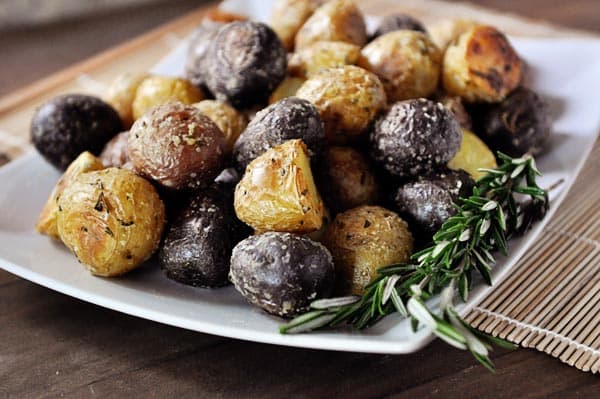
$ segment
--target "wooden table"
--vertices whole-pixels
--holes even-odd
[[[118,313],[65,296],[0,271],[0,397],[160,397],[273,397],[416,397],[531,398],[600,397],[600,378],[576,370],[546,355],[530,350],[497,350],[493,357],[498,369],[494,376],[478,365],[470,356],[437,341],[418,353],[405,356],[371,355],[298,349],[238,341],[182,330]],[[130,11],[26,31],[1,33],[0,95],[127,39],[197,6],[198,2],[181,0],[168,7],[150,7],[134,12]],[[479,3],[517,12],[536,18],[545,18],[574,27],[600,30],[600,3],[596,0],[546,0],[518,1],[486,0]]]

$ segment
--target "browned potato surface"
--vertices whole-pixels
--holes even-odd
[[[510,92],[516,88],[521,80],[521,61],[506,37],[496,29],[490,26],[480,25],[471,28],[462,34],[447,48],[443,62],[443,84],[446,91],[451,94],[459,96],[470,102],[498,102],[504,99]]]
[[[287,76],[281,83],[274,91],[269,98],[269,104],[272,104],[281,100],[285,98],[294,96],[298,90],[306,80],[303,78]]]
[[[324,70],[319,74],[309,79],[301,86],[296,95],[313,103],[318,109],[325,125],[326,135],[330,143],[341,144],[349,142],[361,135],[367,128],[375,117],[386,105],[386,96],[382,83],[374,74],[356,66],[346,66]]]
[[[306,146],[301,140],[295,139],[270,149],[249,164],[243,177],[236,187],[234,199],[235,211],[239,219],[260,232],[271,231],[302,233],[308,233],[319,229],[323,221],[323,203],[314,183]]]
[[[149,182],[126,169],[109,168],[102,170],[80,174],[64,190],[58,201],[59,210],[57,218],[58,231],[61,239],[79,261],[85,265],[92,274],[103,276],[118,276],[133,269],[149,258],[158,246],[165,223],[165,208],[155,189]]]
[[[409,30],[401,30],[385,34],[377,38],[362,49],[358,65],[376,74],[384,85],[388,101],[392,102],[415,98],[430,96],[437,88],[441,65],[442,54],[437,47],[425,33]]]
[[[323,240],[323,244],[329,249],[333,257],[337,276],[337,287],[341,294],[346,294],[350,293],[360,295],[364,293],[364,288],[372,279],[376,277],[378,268],[396,263],[402,263],[408,261],[413,249],[413,239],[406,223],[395,213],[384,208],[376,206],[361,206],[337,215],[335,219],[330,225]]]
[[[354,2],[350,0],[332,0],[327,2],[316,10],[301,27],[296,36],[295,41],[295,46],[296,50],[306,47],[314,42],[323,41],[340,41],[355,44],[362,47],[367,41],[367,37],[366,28],[363,15]]]
[[[320,1],[316,0],[276,0],[271,13],[269,25],[275,31],[285,48],[289,51],[293,50],[296,35],[300,28],[319,6]]]
[[[380,188],[376,178],[375,172],[365,157],[358,151],[350,147],[330,147],[324,158],[322,169],[323,178],[320,186],[327,203],[333,211],[338,212],[353,208],[361,205],[374,204],[379,200]]]
[[[170,102],[177,101],[186,104],[190,104],[198,102],[204,99],[203,93],[187,79],[161,76],[152,76],[142,81],[139,85],[132,105],[132,110],[135,121],[151,108]]]
[[[89,152],[84,152],[71,163],[57,183],[51,193],[48,199],[44,205],[38,219],[36,226],[36,230],[41,234],[47,235],[55,239],[60,240],[57,226],[58,200],[67,186],[77,177],[81,174],[91,171],[103,169],[103,165],[101,161]]]
[[[144,80],[150,76],[145,73],[125,73],[116,77],[110,85],[103,99],[115,109],[121,118],[124,128],[127,129],[132,125],[135,119],[133,113],[132,105],[139,87],[143,80]]]
[[[231,153],[233,145],[241,133],[245,128],[248,122],[246,116],[225,102],[216,100],[204,100],[200,102],[192,105],[199,110],[205,115],[209,117],[219,128],[225,136],[227,144],[227,152]]]
[[[152,109],[136,121],[130,130],[128,144],[128,154],[136,172],[155,181],[167,189],[182,190],[193,190],[210,184],[222,169],[226,148],[226,138],[215,123],[193,106],[180,103],[167,103]]]
[[[360,47],[356,45],[339,41],[320,41],[300,50],[290,58],[288,66],[288,71],[293,75],[307,78],[316,75],[325,69],[355,64],[358,60],[360,53]]]

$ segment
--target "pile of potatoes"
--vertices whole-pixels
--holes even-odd
[[[362,294],[380,267],[409,261],[414,248],[425,243],[455,211],[455,201],[469,195],[481,169],[496,167],[495,150],[514,156],[542,153],[551,128],[546,105],[537,94],[523,86],[523,63],[506,37],[494,27],[461,20],[442,28],[428,27],[409,15],[395,14],[382,19],[372,32],[368,32],[360,9],[350,0],[280,0],[275,5],[270,26],[226,14],[202,22],[191,37],[183,77],[156,76],[145,73],[120,75],[101,98],[75,94],[56,97],[39,106],[32,120],[31,137],[38,151],[54,166],[65,171],[40,214],[36,230],[61,241],[96,276],[118,276],[139,266],[154,255],[167,278],[197,287],[221,287],[231,282],[248,301],[270,313],[287,318],[307,310],[312,300],[338,294]]]

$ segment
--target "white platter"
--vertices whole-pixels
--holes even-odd
[[[65,248],[34,232],[33,227],[38,214],[59,174],[34,152],[0,169],[0,267],[16,275],[59,292],[111,309],[163,323],[201,332],[239,339],[298,347],[376,353],[408,353],[423,347],[431,340],[431,334],[423,329],[413,334],[408,323],[396,317],[390,317],[366,332],[332,331],[290,336],[278,334],[279,319],[272,317],[245,303],[232,287],[214,290],[198,289],[178,284],[165,278],[155,264],[148,264],[122,278],[108,279],[91,276]],[[577,175],[593,145],[600,127],[600,40],[528,40],[512,38],[514,45],[531,67],[533,76],[531,86],[549,100],[555,120],[552,150],[538,160],[538,165],[543,172],[542,185],[549,185],[563,177],[566,183],[552,193],[551,214],[555,210]],[[511,242],[511,257],[500,261],[493,271],[493,278],[496,283],[511,270],[518,258],[535,239],[551,215],[520,240]],[[177,75],[181,70],[184,52],[180,46],[152,70],[162,74]],[[264,20],[264,2],[258,1],[228,2],[230,10],[241,12],[240,6],[253,10],[251,14]],[[460,309],[464,313],[478,302],[490,288],[480,285],[472,291],[471,300]]]

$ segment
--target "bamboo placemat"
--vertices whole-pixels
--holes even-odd
[[[600,371],[600,217],[600,186],[596,184],[600,163],[600,146],[599,142],[563,204],[525,257],[519,261],[508,278],[496,285],[492,291],[467,317],[467,321],[478,329],[528,348],[534,348],[547,353],[579,369],[596,373]],[[0,99],[0,152],[14,159],[31,148],[28,139],[29,121],[35,107],[44,100],[60,93],[71,92],[99,93],[96,82],[108,83],[115,75],[128,71],[142,71],[150,68],[199,22],[209,9],[203,8],[171,23]],[[358,2],[367,14],[382,15],[396,11],[408,12],[428,23],[444,18],[462,17],[492,24],[513,35],[546,37],[591,35],[587,33],[559,28],[543,22],[537,22],[463,3],[449,3],[433,0],[371,0]]]

